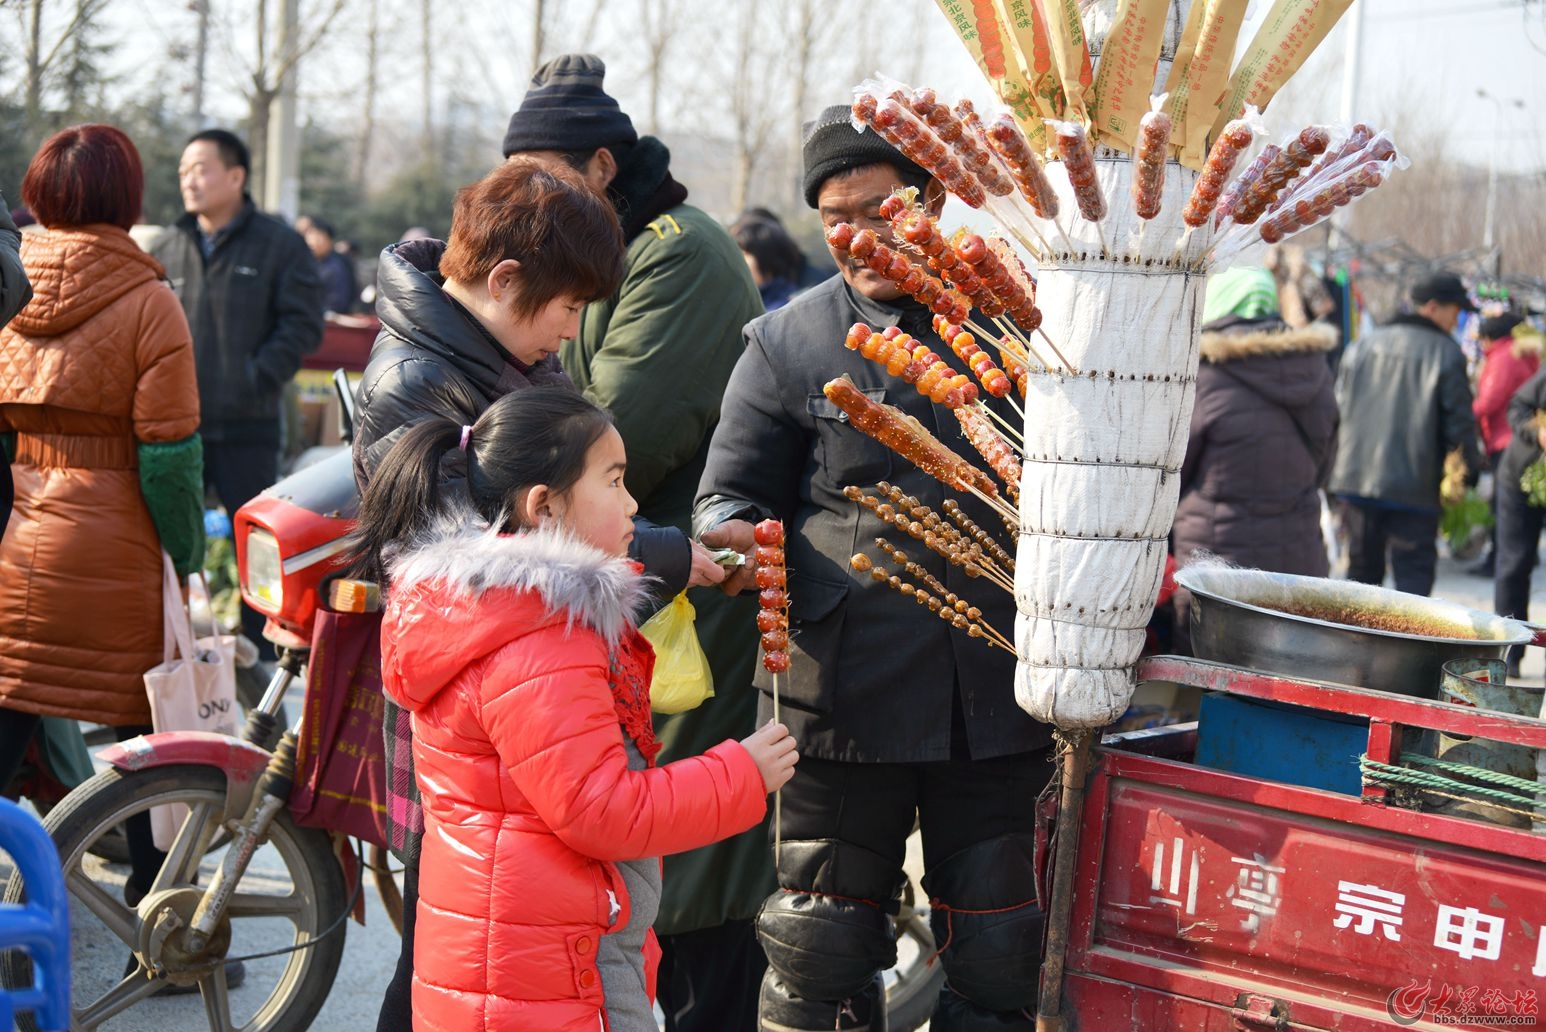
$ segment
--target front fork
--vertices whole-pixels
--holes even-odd
[[[233,839],[194,912],[186,940],[187,950],[196,953],[205,949],[224,917],[231,898],[240,882],[257,848],[267,840],[269,828],[274,818],[288,803],[294,779],[297,738],[296,730],[286,730],[257,785],[245,814],[235,826]]]

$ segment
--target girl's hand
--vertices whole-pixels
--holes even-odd
[[[753,759],[762,775],[766,791],[770,793],[778,790],[791,779],[798,756],[795,741],[783,724],[770,722],[740,742]]]

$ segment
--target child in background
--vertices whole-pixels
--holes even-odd
[[[534,388],[498,399],[471,427],[433,418],[413,426],[392,449],[365,492],[356,540],[359,561],[385,574],[390,597],[383,628],[383,680],[388,695],[413,713],[414,755],[426,812],[412,999],[416,1031],[653,1032],[653,918],[660,891],[659,856],[708,844],[754,826],[765,814],[765,796],[790,779],[796,758],[795,745],[783,725],[769,724],[748,737],[657,769],[648,693],[654,654],[633,623],[647,584],[626,556],[636,505],[624,486],[625,448],[606,414],[571,390]],[[457,447],[466,453],[468,509],[444,506],[437,483],[441,458]]]

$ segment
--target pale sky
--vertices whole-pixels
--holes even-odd
[[[1286,89],[1267,113],[1268,128],[1277,136],[1296,123],[1336,120],[1342,106],[1348,28],[1363,6],[1363,66],[1355,117],[1386,126],[1404,110],[1429,132],[1446,132],[1475,165],[1485,165],[1496,146],[1500,170],[1546,173],[1546,3],[1536,0],[1359,0]],[[464,0],[441,4],[435,30],[440,58],[437,93],[453,82],[507,111],[520,101],[529,67],[530,8],[524,0]],[[922,78],[946,95],[986,95],[986,85],[932,0],[833,0],[826,10],[861,16],[884,7],[890,14],[882,21],[864,20],[883,33],[875,48],[878,70],[906,79],[908,68],[888,67],[886,54],[898,38],[926,37]],[[549,1],[563,16],[552,30],[555,47],[593,49],[609,61],[608,87],[636,118],[646,105],[638,55],[637,22],[629,0],[610,0],[596,39],[576,38],[593,0]],[[120,73],[135,85],[150,77],[179,78],[175,64],[144,60],[192,24],[184,5],[151,0],[125,0],[109,8]],[[304,83],[311,112],[322,121],[338,120],[346,130],[357,105],[364,29],[356,15],[353,33],[342,33]],[[388,60],[395,82],[382,90],[384,113],[412,121],[418,113],[418,21],[411,17],[396,27]],[[218,42],[210,64],[212,114],[234,121],[244,110],[232,88],[239,75],[227,39]],[[678,82],[707,73],[713,56],[695,52],[672,62]],[[823,101],[846,96],[853,82],[816,83],[812,96]],[[1526,108],[1505,107],[1501,120],[1495,102],[1475,96],[1479,88],[1505,101],[1524,100]],[[1252,0],[1242,48],[1254,22],[1269,6],[1268,0]],[[246,45],[247,31],[234,26],[234,45]],[[320,6],[316,0],[302,0],[303,10]],[[216,8],[240,9],[243,4],[226,2]],[[0,28],[14,35],[14,23]]]

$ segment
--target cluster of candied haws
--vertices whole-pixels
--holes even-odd
[[[780,521],[768,518],[755,526],[754,576],[759,592],[759,611],[757,617],[764,668],[775,674],[786,672],[790,668],[788,602],[784,528]]]

